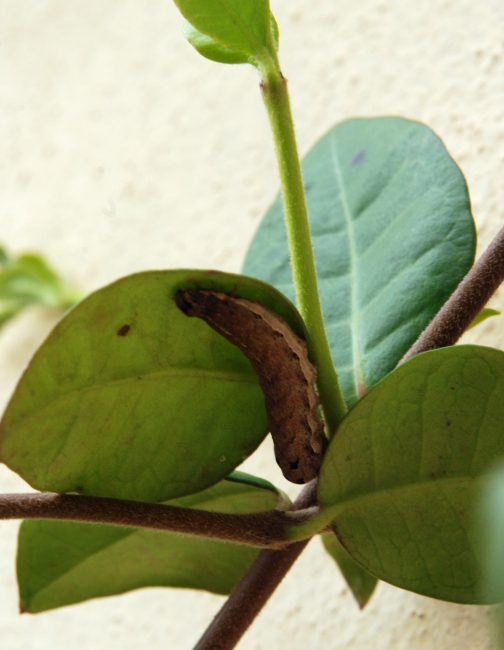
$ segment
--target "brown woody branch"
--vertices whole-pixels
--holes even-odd
[[[8,494],[0,495],[0,519],[47,519],[109,524],[121,526],[161,530],[199,536],[264,548],[282,549],[287,547],[289,543],[286,537],[286,532],[289,527],[306,521],[315,513],[313,509],[300,513],[277,511],[279,510],[247,514],[231,514],[184,508],[166,505],[106,498],[44,493],[32,494]]]
[[[400,361],[401,364],[421,352],[454,345],[483,308],[499,286],[504,280],[504,228],[502,228],[486,250],[459,285],[455,291],[421,335]]]
[[[193,650],[231,650],[238,642],[263,607],[306,546],[310,540],[305,540],[291,544],[286,550],[263,550],[258,556],[226,602],[216,616],[196,646]],[[310,508],[316,504],[316,489],[317,483],[316,479],[307,484],[293,505],[293,510],[302,510]]]

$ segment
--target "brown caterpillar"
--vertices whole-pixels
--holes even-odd
[[[188,289],[179,291],[175,297],[176,304],[185,314],[203,319],[211,327],[240,349],[250,361],[259,378],[261,388],[264,394],[269,425],[274,444],[276,460],[286,478],[293,483],[303,484],[317,477],[325,446],[324,426],[316,411],[320,401],[314,387],[317,376],[317,368],[309,361],[306,342],[295,335],[283,319],[259,303],[213,291]]]

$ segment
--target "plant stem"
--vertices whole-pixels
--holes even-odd
[[[456,343],[504,280],[504,228],[502,228],[485,251],[435,317],[413,345],[401,360],[400,364],[422,352],[453,345]]]
[[[260,553],[195,647],[194,650],[232,650],[236,645],[306,546],[309,540],[305,540],[290,545],[287,549],[282,551],[264,550]],[[294,504],[293,509],[303,509],[308,508],[316,503],[316,480],[306,485]]]
[[[199,536],[264,548],[283,549],[290,543],[287,532],[296,523],[302,524],[314,515],[316,508],[297,513],[278,510],[247,514],[231,514],[185,508],[161,504],[128,501],[107,498],[43,493],[32,494],[8,494],[0,495],[0,519],[38,519],[61,520],[109,524],[130,527],[169,531]]]
[[[335,368],[332,359],[324,325],[318,290],[316,271],[300,164],[297,148],[286,80],[280,71],[277,60],[268,59],[260,63],[262,95],[269,117],[277,156],[293,275],[298,306],[308,332],[310,351],[318,371],[318,387],[328,431],[332,435],[345,415],[346,409]]]

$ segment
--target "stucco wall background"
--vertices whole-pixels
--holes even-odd
[[[183,20],[170,0],[0,0],[0,241],[15,251],[34,249],[43,252],[68,280],[89,291],[137,270],[198,266],[238,272],[250,239],[278,189],[276,164],[255,71],[245,66],[223,66],[201,59],[181,36]],[[468,178],[481,251],[504,222],[504,39],[504,3],[500,0],[324,0],[270,0],[280,27],[282,67],[289,82],[301,154],[335,122],[354,115],[401,115],[427,122],[442,138]],[[485,608],[461,607],[416,596],[382,584],[365,612],[359,613],[337,570],[314,539],[239,646],[242,650],[285,648],[299,650],[309,648],[397,650],[494,648],[488,626],[489,614]],[[14,568],[17,522],[0,522],[0,645],[4,650],[173,648],[190,649],[221,604],[223,599],[201,592],[151,589],[34,616],[18,616]],[[0,333],[0,404],[4,406],[25,363],[55,322],[55,316],[33,309]],[[244,468],[262,475],[294,494],[280,476],[267,442]],[[469,340],[504,348],[504,315],[480,327]],[[27,490],[25,483],[0,466],[0,492]],[[493,305],[504,309],[504,295],[493,299]]]

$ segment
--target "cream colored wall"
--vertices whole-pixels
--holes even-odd
[[[239,271],[249,240],[279,187],[275,161],[254,69],[220,66],[200,58],[181,37],[182,19],[170,0],[0,0],[0,240],[14,250],[39,249],[70,280],[89,291],[128,273],[144,269],[194,266]],[[281,33],[281,59],[290,87],[301,153],[336,122],[352,115],[402,115],[427,122],[438,132],[468,177],[482,250],[504,221],[504,2],[494,0],[271,0]],[[358,611],[338,573],[315,539],[239,646],[242,650],[269,649],[477,650],[492,649],[486,610],[436,602],[382,584],[364,614]],[[190,649],[223,601],[221,597],[189,591],[144,590],[36,616],[18,615],[14,568],[17,523],[0,522],[0,643],[3,650],[77,649],[81,650]],[[26,361],[54,322],[54,317],[32,310],[0,334],[0,401],[5,404]],[[266,444],[246,466],[285,487]],[[504,347],[503,317],[481,327],[470,339]],[[27,490],[22,481],[1,466],[0,491]],[[504,297],[493,302],[504,307]]]

